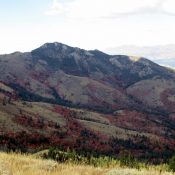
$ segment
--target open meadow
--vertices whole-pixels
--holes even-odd
[[[113,167],[96,167],[84,165],[79,165],[68,163],[61,164],[56,162],[52,160],[45,160],[41,158],[37,158],[36,155],[29,155],[14,153],[0,153],[0,175],[175,175],[175,173],[170,172],[166,172],[166,167],[162,165],[163,166],[152,166],[145,168],[145,167],[138,170],[139,169],[134,169],[125,167],[121,167],[120,164],[116,165]]]

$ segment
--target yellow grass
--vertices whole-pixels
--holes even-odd
[[[101,168],[94,168],[90,166],[80,166],[65,164],[59,164],[51,160],[44,160],[37,158],[35,158],[31,155],[23,155],[12,153],[8,154],[4,153],[0,153],[0,175],[87,175],[91,174],[92,175],[102,175],[106,173],[106,170]]]
[[[95,168],[91,166],[80,165],[64,164],[58,164],[57,162],[50,160],[44,160],[40,158],[35,158],[34,156],[30,155],[24,155],[13,153],[0,153],[0,175],[175,175],[175,174],[168,172],[160,171],[159,168],[151,167],[149,169],[145,169],[139,170],[119,167],[109,169],[101,168]]]

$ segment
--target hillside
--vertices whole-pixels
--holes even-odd
[[[137,104],[137,101],[132,98],[136,96],[136,100],[140,100],[139,103],[142,102],[134,93],[130,98],[130,89],[139,82],[148,83],[144,80],[151,81],[158,81],[159,85],[158,85],[162,90],[158,91],[157,97],[159,101],[163,101],[160,97],[164,91],[168,89],[170,92],[174,84],[175,74],[164,68],[144,58],[123,56],[111,56],[96,50],[92,51],[88,51],[77,48],[70,47],[66,45],[58,43],[47,43],[29,53],[21,53],[17,52],[9,55],[0,55],[0,71],[1,73],[0,80],[18,91],[24,91],[25,94],[28,92],[34,94],[33,98],[39,98],[38,101],[49,99],[53,102],[57,102],[61,104],[71,104],[75,106],[79,106],[112,110],[129,107]],[[168,107],[164,106],[166,102],[162,102],[163,104],[159,103],[155,103],[153,108],[160,107],[166,111]],[[27,95],[23,95],[24,100],[35,100],[31,97],[26,97]],[[164,84],[169,82],[170,86],[167,88]],[[172,104],[174,100],[167,100]],[[141,94],[145,91],[140,88]],[[164,83],[164,80],[169,81]]]
[[[159,160],[160,161],[165,160],[171,156],[175,150],[175,112],[174,108],[175,102],[175,73],[167,68],[158,65],[145,58],[133,57],[118,55],[109,55],[97,50],[89,51],[72,47],[59,43],[47,43],[31,52],[25,53],[16,52],[12,54],[0,56],[0,141],[1,149],[22,149],[23,151],[47,148],[51,146],[60,146],[78,150],[91,151],[118,156],[127,154],[131,154],[141,158],[147,158],[153,161]]]

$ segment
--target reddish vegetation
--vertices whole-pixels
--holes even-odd
[[[156,124],[155,121],[161,120],[162,122],[161,116],[146,115],[146,114],[136,111],[122,110],[118,111],[115,115],[103,114],[102,113],[101,117],[107,118],[110,123],[127,131],[135,131],[137,134],[132,136],[130,135],[128,140],[119,139],[116,137],[110,137],[104,136],[102,132],[97,132],[90,129],[81,124],[78,120],[80,117],[80,113],[83,117],[84,112],[79,113],[75,110],[70,108],[57,105],[53,105],[53,112],[57,113],[59,118],[63,118],[65,121],[65,125],[60,125],[57,123],[42,117],[39,115],[33,115],[32,112],[23,114],[23,111],[14,117],[13,121],[21,126],[25,127],[26,131],[16,132],[11,131],[3,133],[3,128],[1,128],[0,145],[6,148],[15,150],[16,149],[20,149],[24,151],[28,149],[42,149],[47,148],[51,146],[61,146],[65,148],[70,148],[78,150],[83,150],[94,151],[103,153],[116,155],[131,154],[140,157],[144,156],[150,158],[154,161],[154,157],[158,156],[159,160],[164,159],[170,155],[175,151],[175,142],[172,136],[175,135],[175,132],[171,131],[171,133],[166,126]],[[150,134],[152,134],[157,137],[153,139],[138,134],[140,132]],[[16,100],[13,98],[12,103]],[[5,93],[3,95],[11,95]],[[6,104],[7,107],[10,104]],[[161,155],[163,156],[161,159]]]
[[[125,110],[121,113],[115,116],[111,115],[102,115],[107,118],[108,118],[110,122],[116,125],[129,131],[131,129],[139,132],[143,132],[157,135],[157,139],[153,139],[153,140],[148,137],[142,136],[138,134],[134,136],[134,135],[128,140],[124,140],[113,137],[110,138],[105,136],[101,133],[86,128],[76,119],[78,114],[75,110],[68,108],[56,105],[54,105],[54,111],[60,116],[66,120],[65,125],[61,126],[54,122],[44,119],[40,116],[36,115],[35,116],[25,115],[18,115],[14,117],[15,122],[29,130],[28,131],[16,132],[8,132],[4,133],[1,129],[0,145],[9,149],[20,149],[24,151],[28,149],[42,149],[47,148],[51,146],[61,146],[65,148],[65,149],[69,148],[79,150],[83,150],[94,151],[103,153],[116,155],[131,154],[140,157],[144,156],[153,160],[156,161],[158,156],[160,161],[166,158],[166,154],[170,154],[171,152],[175,151],[175,141],[169,138],[165,138],[165,137],[156,131],[164,129],[162,128],[155,128],[156,126],[153,121],[146,125],[146,121],[149,121],[147,116],[134,110],[133,112]],[[42,131],[46,131],[45,133]],[[161,159],[161,155],[163,156]]]
[[[53,146],[60,146],[73,148],[79,150],[90,150],[113,155],[128,154],[133,154],[140,157],[144,156],[153,159],[157,157],[162,158],[166,158],[175,151],[175,120],[174,113],[175,99],[174,101],[175,74],[167,69],[155,64],[150,61],[143,58],[133,61],[130,57],[124,56],[111,56],[99,51],[87,51],[80,49],[74,48],[58,43],[49,43],[29,53],[18,53],[0,56],[0,71],[2,75],[0,79],[1,83],[0,92],[0,146],[11,149],[46,148]],[[24,104],[28,102],[38,102],[38,104],[33,103],[34,108],[29,108]],[[82,114],[76,109],[81,107]],[[11,88],[13,92],[9,91]],[[47,111],[44,109],[48,107]]]
[[[48,120],[42,120],[44,119],[39,116],[32,117],[30,116],[20,115],[15,117],[15,122],[16,122],[21,125],[26,127],[30,127],[34,129],[42,129],[55,128],[56,124],[56,123],[53,122]]]
[[[83,126],[75,119],[77,114],[76,113],[76,112],[67,108],[64,108],[60,106],[55,106],[54,111],[62,115],[66,120],[66,125],[62,128],[59,129],[64,130],[65,130],[65,136],[69,138],[69,140],[72,140],[70,144],[77,149],[81,149],[81,146],[85,147],[89,149],[97,150],[101,151],[106,149],[106,147],[103,143],[105,140],[106,142],[106,137],[103,136],[99,133],[85,129],[85,127]],[[63,146],[65,144],[64,142]]]

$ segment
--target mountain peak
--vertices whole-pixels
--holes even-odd
[[[40,47],[38,47],[44,49],[51,48],[59,48],[66,49],[71,47],[69,46],[68,46],[62,43],[56,42],[52,42],[54,43],[46,43],[44,44]]]
[[[143,135],[150,135],[155,137],[162,141],[161,145],[169,146],[169,143],[164,139],[171,138],[175,144],[175,134],[174,130],[175,126],[175,112],[174,108],[175,104],[175,74],[171,71],[152,62],[142,57],[132,57],[124,55],[109,55],[98,50],[89,51],[74,47],[71,47],[61,43],[55,42],[53,43],[47,43],[29,53],[13,54],[0,56],[0,115],[1,121],[6,121],[4,126],[4,122],[0,122],[0,130],[10,133],[12,129],[17,135],[20,128],[25,129],[26,133],[39,133],[46,134],[46,138],[54,135],[53,139],[58,138],[54,143],[65,143],[65,140],[71,139],[73,142],[73,147],[78,148],[74,143],[77,141],[71,138],[85,137],[81,133],[81,128],[88,128],[95,131],[98,135],[111,137],[115,136],[120,138],[121,136],[131,138],[129,132],[133,132],[133,144],[138,138],[138,143],[143,142]],[[64,137],[59,136],[59,132],[66,131]],[[123,142],[116,140],[116,143],[122,143],[121,149],[123,153]],[[152,144],[150,148],[144,147],[148,151],[153,148]],[[59,130],[56,126],[58,122],[60,126]],[[12,135],[13,139],[20,136]],[[93,110],[93,112],[88,112],[88,109]],[[23,103],[28,100],[31,103]],[[113,143],[110,140],[105,143]],[[8,142],[10,137],[6,137]],[[157,142],[155,146],[157,151]],[[145,153],[146,150],[140,150]],[[175,148],[173,144],[171,148]],[[57,105],[56,104],[62,105],[62,107]],[[103,112],[103,114],[97,112]],[[138,137],[140,133],[141,137]]]

